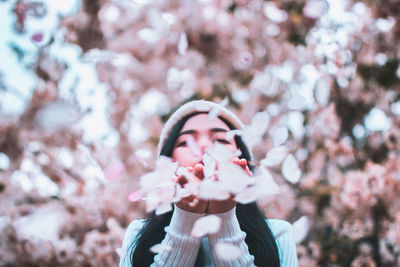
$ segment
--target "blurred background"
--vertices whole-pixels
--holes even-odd
[[[154,167],[158,138],[164,122],[176,107],[195,98],[225,103],[248,125],[256,112],[266,112],[270,120],[253,151],[258,164],[272,148],[284,145],[289,156],[268,166],[280,188],[280,195],[261,201],[267,217],[284,219],[296,224],[297,250],[300,266],[400,266],[400,2],[396,0],[292,0],[272,1],[250,0],[175,0],[167,1],[145,0],[77,0],[61,1],[39,0],[0,0],[0,266],[115,266],[119,260],[118,252],[126,227],[132,219],[145,217],[144,203],[128,201],[129,194],[139,188],[139,177]]]

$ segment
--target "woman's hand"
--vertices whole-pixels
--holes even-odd
[[[207,210],[207,214],[216,214],[226,212],[234,208],[237,204],[234,200],[234,196],[232,194],[229,199],[221,201],[215,200],[209,200]],[[252,173],[249,168],[248,168],[246,159],[244,159],[234,158],[232,161],[233,163],[238,165],[244,169],[249,176],[252,176]]]
[[[207,209],[208,202],[207,200],[203,200],[199,198],[196,196],[191,195],[181,199],[179,202],[175,203],[175,205],[179,208],[189,212],[196,213],[206,213]],[[202,164],[197,164],[193,167],[187,167],[188,172],[193,172],[193,173],[199,180],[203,180],[204,177],[203,166]],[[176,183],[183,188],[188,182],[188,181],[185,176],[181,175],[179,175],[176,180]]]
[[[238,165],[245,170],[245,171],[248,176],[252,176],[252,173],[249,168],[247,164],[247,160],[245,159],[240,159],[237,157],[232,160],[233,163]]]
[[[176,203],[176,206],[186,211],[196,213],[200,213],[215,214],[227,212],[235,207],[237,203],[234,201],[234,197],[232,194],[229,199],[225,200],[207,200],[201,199],[197,196],[190,195],[181,199],[180,201]],[[187,167],[188,171],[193,173],[199,180],[204,180],[204,172],[202,164],[198,163],[193,167]],[[243,168],[249,176],[253,176],[249,168],[248,168],[246,159],[233,158],[232,162],[238,165]],[[187,182],[187,178],[182,175],[177,177],[176,182],[183,188]]]

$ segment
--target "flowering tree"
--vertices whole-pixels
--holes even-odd
[[[329,1],[319,0],[289,1],[232,0],[208,1],[111,1],[72,1],[57,5],[52,1],[2,0],[0,6],[4,29],[0,44],[4,54],[0,69],[0,224],[1,234],[0,264],[5,265],[71,265],[112,266],[119,261],[118,252],[125,228],[132,219],[145,216],[145,203],[128,201],[138,197],[129,193],[140,189],[140,176],[154,170],[157,143],[163,123],[176,106],[194,99],[207,99],[227,104],[247,125],[242,134],[250,140],[258,167],[267,169],[279,186],[279,195],[261,199],[267,217],[285,219],[295,224],[298,254],[301,266],[398,266],[400,262],[400,119],[399,89],[400,85],[400,4],[396,1]]]

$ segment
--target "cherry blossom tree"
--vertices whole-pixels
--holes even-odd
[[[144,190],[140,177],[157,173],[157,142],[164,122],[177,106],[194,99],[206,99],[221,103],[234,111],[247,126],[241,131],[230,133],[241,135],[251,145],[258,173],[257,195],[267,217],[286,219],[295,226],[299,266],[398,266],[400,262],[400,23],[400,2],[391,0],[372,1],[338,0],[263,1],[259,0],[173,0],[169,1],[99,0],[67,1],[63,4],[42,0],[2,0],[0,4],[2,62],[0,68],[0,265],[113,266],[117,264],[124,231],[131,220],[145,217],[150,204],[139,200],[152,189]],[[214,217],[206,217],[192,230],[199,236],[218,230],[219,226]],[[246,184],[238,192],[237,200],[245,202],[254,192],[254,185]],[[223,253],[235,250],[222,242],[218,248]],[[165,188],[165,202],[174,201]],[[158,246],[151,249],[157,252],[168,248]]]

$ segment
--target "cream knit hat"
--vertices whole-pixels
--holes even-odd
[[[175,125],[177,123],[183,118],[187,115],[197,112],[209,112],[216,109],[217,114],[225,119],[231,123],[237,129],[242,129],[244,125],[236,115],[221,105],[216,103],[204,100],[196,100],[187,103],[178,108],[170,117],[165,124],[165,125],[161,132],[159,141],[158,146],[158,151],[157,155],[159,156],[162,148],[164,145],[168,136]]]

